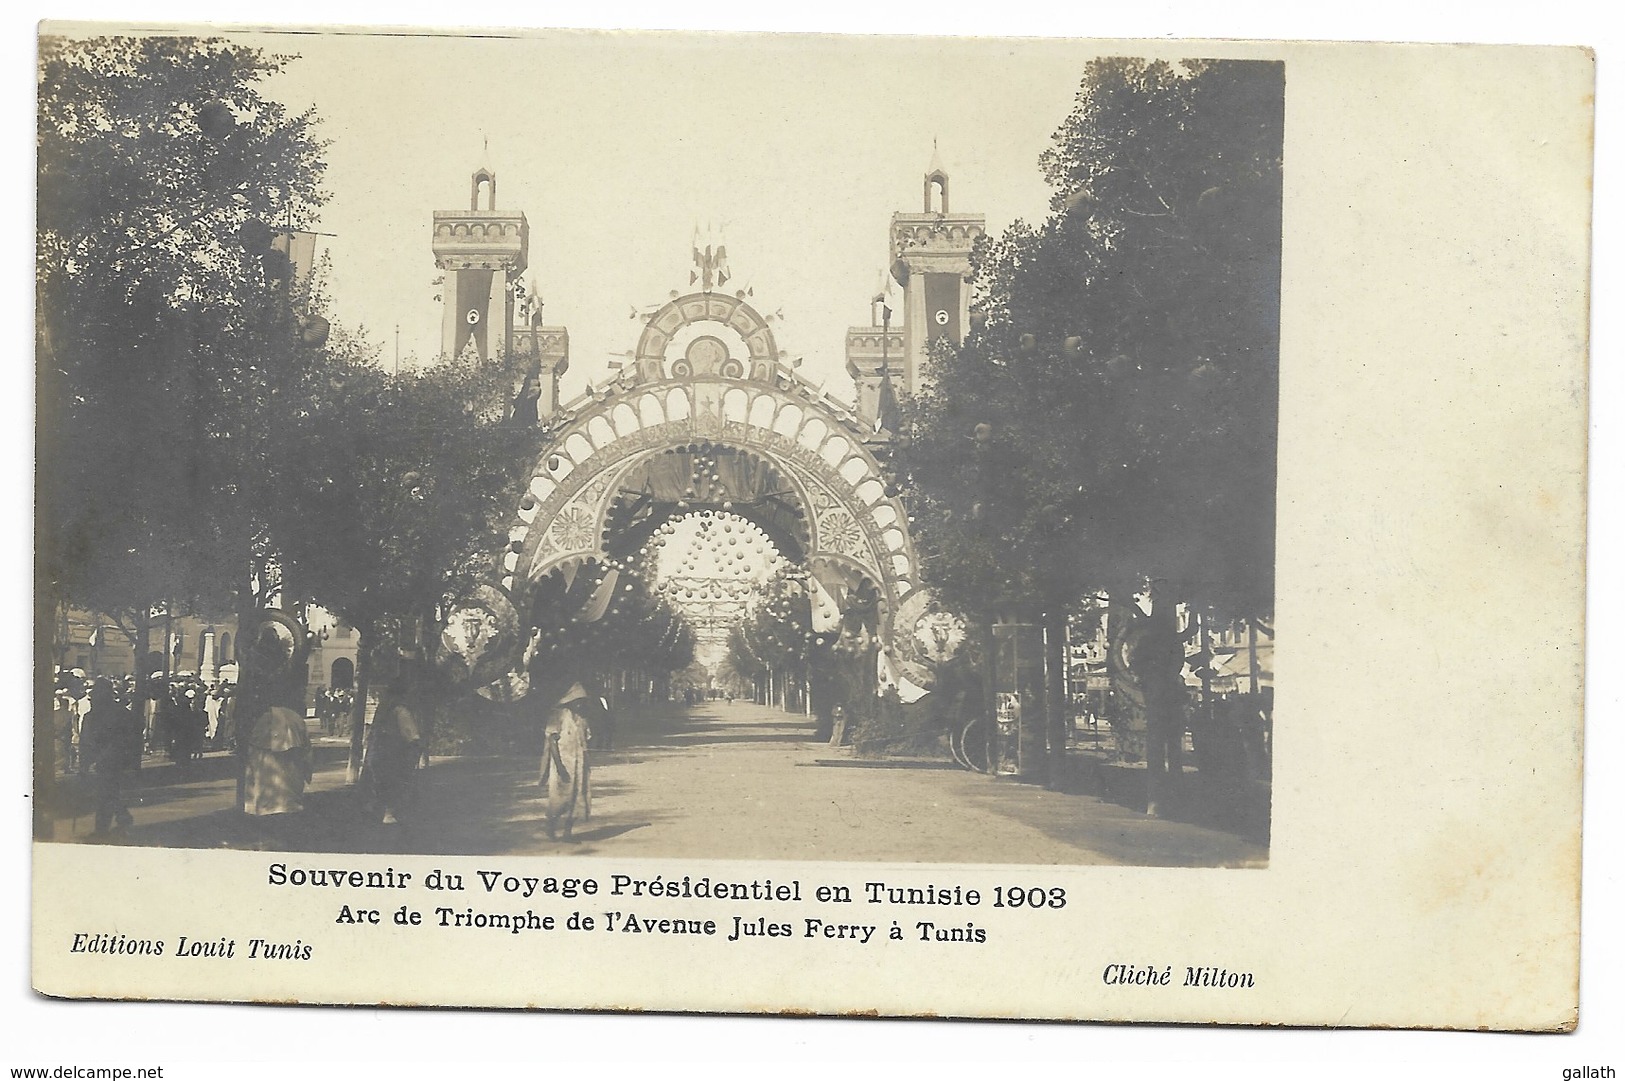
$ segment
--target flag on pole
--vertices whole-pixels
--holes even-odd
[[[699,227],[696,223],[692,242],[694,269],[690,273],[690,285],[699,280],[704,291],[709,292],[715,287],[721,288],[731,277],[731,271],[727,264],[726,246],[720,243],[713,243],[710,223],[706,223],[705,244],[702,250]]]
[[[604,576],[581,615],[581,621],[588,623],[596,622],[604,616],[616,592],[620,571],[612,568]]]
[[[879,306],[879,313],[872,312],[876,325],[884,326],[889,325],[891,315],[893,311],[892,301],[894,296],[892,279],[886,271],[880,271],[877,289],[871,301],[872,305]]]
[[[292,270],[294,283],[301,285],[308,281],[315,262],[317,233],[299,230],[285,229],[279,231],[272,241],[272,248],[282,252],[288,256]]]

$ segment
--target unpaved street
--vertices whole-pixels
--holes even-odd
[[[1254,865],[1264,862],[1265,849],[1227,832],[1154,818],[1098,799],[921,763],[867,763],[812,741],[812,720],[749,703],[713,702],[687,709],[678,706],[618,725],[615,749],[596,756],[593,767],[593,817],[577,824],[574,840],[549,842],[536,780],[539,763],[527,757],[477,756],[438,759],[420,775],[421,807],[413,821],[385,826],[365,820],[344,780],[342,750],[335,741],[318,741],[321,762],[302,821],[269,826],[233,814],[229,758],[208,759],[191,780],[167,784],[174,767],[145,770],[134,826],[122,843],[187,847],[239,847],[436,854],[556,854],[701,858],[1039,864]],[[60,823],[58,839],[84,839],[90,822]]]

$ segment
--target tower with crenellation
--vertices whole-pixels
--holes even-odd
[[[472,174],[469,207],[467,211],[435,211],[432,247],[437,267],[444,273],[442,340],[442,354],[458,358],[470,352],[479,359],[489,359],[510,349],[514,317],[516,283],[528,264],[529,225],[523,213],[496,210],[496,174],[483,166]]]
[[[533,393],[538,417],[545,419],[557,408],[560,377],[568,370],[568,332],[563,326],[542,326],[540,298],[525,295],[519,279],[529,265],[529,224],[523,212],[497,210],[497,175],[484,165],[472,174],[468,210],[434,211],[432,249],[437,266],[444,274],[441,352],[446,356],[486,360],[503,354],[528,360],[526,396]]]
[[[984,214],[950,210],[948,175],[935,152],[923,182],[922,212],[918,213],[898,212],[892,216],[890,242],[893,277],[904,290],[904,355],[898,390],[909,395],[919,387],[923,370],[932,345],[942,337],[958,345],[969,326],[970,284],[970,258],[975,242],[986,232]]]
[[[923,182],[921,212],[893,214],[890,230],[890,275],[904,291],[901,318],[893,322],[884,292],[873,299],[878,313],[870,326],[849,327],[846,339],[847,369],[857,388],[857,412],[865,421],[882,425],[890,397],[903,398],[918,390],[932,345],[943,337],[956,344],[962,341],[969,323],[971,254],[976,241],[985,233],[985,215],[950,210],[949,177],[935,150]]]

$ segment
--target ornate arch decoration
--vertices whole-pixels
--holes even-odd
[[[703,361],[650,381],[628,375],[567,405],[555,419],[548,446],[540,453],[510,529],[499,572],[502,585],[519,597],[552,571],[606,557],[612,549],[614,529],[625,525],[628,504],[653,458],[672,452],[734,453],[763,460],[782,483],[782,491],[750,493],[750,498],[779,500],[774,514],[782,526],[787,512],[799,519],[796,544],[808,565],[839,565],[874,580],[887,614],[918,589],[918,565],[904,510],[864,438],[868,431],[847,406],[776,363],[751,368],[762,377],[724,375],[720,363],[708,366],[691,345],[687,358]],[[747,326],[739,335],[747,342],[766,327]]]
[[[675,298],[649,317],[635,353],[634,369],[637,382],[655,382],[666,377],[685,378],[713,374],[728,378],[768,381],[777,367],[780,354],[768,322],[743,297],[704,292]],[[667,350],[673,339],[683,328],[704,323],[722,324],[742,339],[749,359],[730,365],[721,360],[713,370],[704,361],[689,355],[667,364]]]
[[[604,549],[612,556],[624,558],[641,548],[672,516],[709,507],[741,517],[757,526],[783,556],[793,562],[804,561],[811,537],[811,528],[804,509],[809,503],[804,483],[783,473],[773,461],[746,449],[719,444],[690,444],[649,453],[618,476],[617,491],[605,513]],[[702,460],[723,471],[718,478],[721,495],[694,490],[690,479]]]

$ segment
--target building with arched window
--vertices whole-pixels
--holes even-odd
[[[71,607],[58,611],[53,632],[55,647],[54,663],[62,670],[80,669],[88,676],[120,677],[167,670],[173,676],[196,676],[208,683],[236,681],[238,659],[235,650],[238,639],[236,619],[212,620],[195,615],[166,614],[160,607],[150,612],[143,635],[142,629],[105,615]],[[348,689],[353,686],[357,649],[355,631],[338,618],[313,606],[307,616],[314,638],[309,656],[306,701],[330,686]]]

